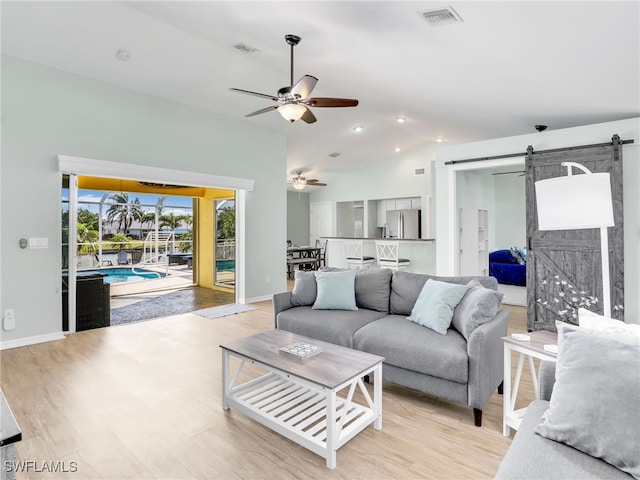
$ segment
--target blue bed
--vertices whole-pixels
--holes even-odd
[[[526,286],[526,251],[514,247],[510,250],[507,249],[497,250],[489,254],[489,275],[495,277],[500,284],[522,286]]]

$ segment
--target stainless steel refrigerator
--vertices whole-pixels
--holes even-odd
[[[389,226],[389,236],[402,239],[417,239],[421,238],[421,210],[415,209],[403,210],[388,211],[386,215],[387,222]]]

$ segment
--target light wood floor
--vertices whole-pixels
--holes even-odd
[[[383,389],[383,428],[379,431],[369,427],[338,451],[336,470],[328,470],[321,458],[236,412],[221,409],[221,342],[272,328],[271,302],[261,302],[256,311],[215,319],[186,314],[78,333],[63,340],[1,351],[2,388],[23,432],[23,440],[17,446],[18,460],[38,462],[77,462],[77,472],[65,474],[29,473],[18,474],[17,478],[127,479],[131,478],[220,479],[330,479],[335,478],[380,479],[473,479],[492,478],[512,439],[502,437],[502,398],[496,392],[485,407],[483,427],[474,427],[471,409],[386,383]],[[507,306],[511,313],[510,331],[526,332],[524,308]],[[524,374],[520,404],[526,405],[533,397],[529,376]]]

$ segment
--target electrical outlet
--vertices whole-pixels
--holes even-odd
[[[6,331],[10,331],[14,329],[15,327],[15,314],[14,310],[10,309],[8,309],[4,311],[3,318],[3,329]]]
[[[268,285],[271,281],[271,276],[267,275],[265,278],[265,281]]]

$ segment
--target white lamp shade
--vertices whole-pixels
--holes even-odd
[[[614,225],[612,201],[609,173],[592,173],[558,177],[537,181],[535,185],[538,219],[538,229],[543,230],[564,230],[597,228],[610,226]]]
[[[291,122],[293,122],[299,119],[304,115],[307,110],[306,106],[296,103],[291,103],[282,105],[277,108],[280,113],[283,117]]]

